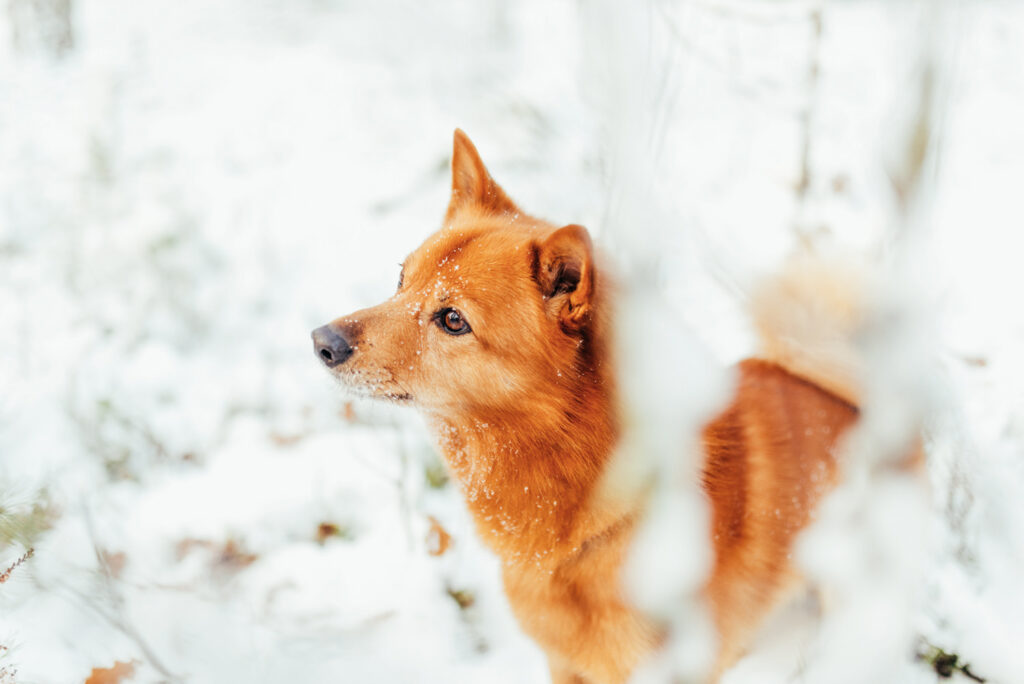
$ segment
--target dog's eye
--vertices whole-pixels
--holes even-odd
[[[437,319],[439,326],[447,333],[453,335],[460,335],[468,333],[471,331],[470,327],[468,323],[456,309],[448,308],[438,312]]]
[[[398,281],[397,288],[400,291],[403,285],[404,281],[404,265],[401,265],[402,267]]]

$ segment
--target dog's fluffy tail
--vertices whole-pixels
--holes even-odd
[[[863,355],[857,347],[857,336],[864,322],[872,286],[867,270],[854,264],[822,257],[800,256],[790,260],[781,272],[763,282],[751,298],[753,317],[760,340],[759,356],[778,364],[856,406],[861,398],[865,366]]]

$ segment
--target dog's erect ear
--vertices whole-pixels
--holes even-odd
[[[570,224],[556,230],[534,246],[534,276],[545,298],[561,303],[556,313],[563,331],[571,334],[582,330],[589,320],[594,289],[594,274],[592,244],[587,230],[579,225]]]
[[[507,196],[501,188],[490,176],[475,147],[466,134],[460,129],[456,129],[454,133],[452,164],[452,190],[448,213],[449,218],[457,209],[471,203],[488,209],[496,213],[513,212],[518,211],[515,205]]]

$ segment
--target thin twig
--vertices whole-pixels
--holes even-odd
[[[799,113],[801,138],[800,147],[800,176],[796,187],[797,203],[797,216],[794,228],[803,246],[809,249],[812,245],[810,232],[806,224],[807,201],[811,184],[811,151],[813,136],[812,127],[817,107],[820,76],[820,58],[823,28],[822,9],[820,5],[812,10],[810,14],[812,26],[812,39],[806,77],[807,99],[804,109]]]
[[[83,516],[92,547],[100,568],[100,574],[109,601],[115,608],[115,612],[110,612],[94,597],[86,595],[66,584],[66,589],[136,644],[145,659],[166,679],[173,682],[182,681],[182,677],[173,673],[164,664],[141,634],[125,616],[123,596],[117,591],[115,580],[99,547],[90,515],[86,510]]]
[[[29,548],[26,552],[4,571],[0,576],[0,584],[7,582],[14,570],[28,560],[34,555],[34,548]]]
[[[677,42],[690,57],[710,67],[726,76],[733,77],[735,72],[718,57],[705,49],[687,37],[677,24],[674,18],[663,4],[659,2],[654,4],[661,17],[664,24]],[[774,79],[762,76],[759,86],[746,84],[734,78],[731,84],[734,91],[741,96],[767,104],[774,104],[766,97],[774,92],[780,92],[783,88],[784,84]],[[792,113],[788,107],[778,107],[781,111]]]

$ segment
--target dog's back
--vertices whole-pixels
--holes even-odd
[[[702,433],[705,452],[703,483],[712,513],[711,541],[716,560],[706,589],[720,638],[719,671],[741,655],[755,629],[797,579],[790,555],[794,539],[809,521],[819,500],[835,483],[837,471],[834,453],[841,434],[856,421],[858,409],[840,398],[770,362],[752,359],[740,363],[737,389],[730,406],[707,425]]]
[[[790,259],[777,274],[761,284],[749,305],[761,341],[757,357],[739,363],[737,387],[729,406],[706,426],[702,434],[705,451],[703,482],[712,512],[711,538],[716,560],[707,587],[720,638],[719,671],[742,654],[754,630],[799,578],[790,557],[796,536],[810,521],[817,503],[835,485],[839,475],[836,458],[844,433],[857,421],[864,359],[854,343],[864,315],[868,284],[867,276],[849,263],[807,256]]]

